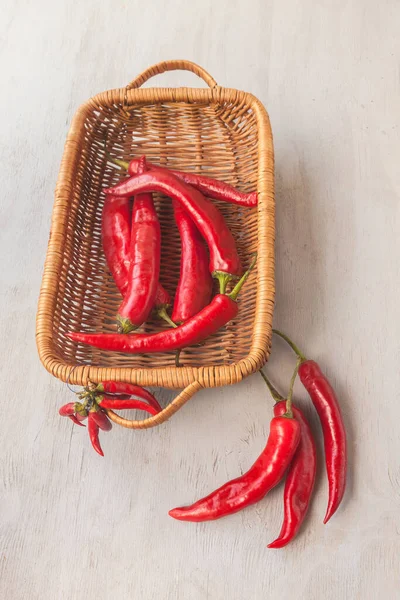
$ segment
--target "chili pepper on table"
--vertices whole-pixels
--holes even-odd
[[[295,344],[284,334],[277,330],[273,330],[275,334],[283,338],[290,346],[301,360],[298,372],[301,381],[308,393],[317,411],[322,428],[324,440],[325,458],[329,493],[327,510],[324,520],[325,524],[333,516],[340,504],[344,494],[346,485],[347,463],[347,445],[345,429],[337,397],[331,385],[315,361],[308,360]]]
[[[135,396],[144,400],[158,412],[162,410],[160,405],[152,393],[140,386],[131,383],[108,381],[104,381],[94,388],[96,392],[110,394],[121,394],[131,396]]]
[[[267,546],[270,548],[282,548],[295,538],[305,518],[310,502],[314,486],[316,474],[316,447],[311,429],[302,411],[292,404],[293,417],[300,423],[300,441],[287,472],[284,491],[284,518],[279,537]],[[261,370],[260,373],[266,382],[275,401],[274,413],[276,417],[285,415],[286,409],[286,402],[272,385],[266,375]]]
[[[181,203],[183,207],[191,217],[202,235],[208,243],[210,254],[210,260],[209,269],[213,276],[219,280],[220,286],[220,294],[224,293],[228,282],[239,275],[241,271],[241,264],[233,236],[226,224],[220,211],[197,190],[189,186],[167,171],[156,170],[141,174],[122,182],[116,186],[104,191],[115,196],[130,196],[147,192],[161,192]]]
[[[160,226],[151,193],[145,193],[135,196],[132,215],[132,223],[130,247],[130,266],[128,287],[117,316],[118,330],[122,333],[129,333],[141,325],[146,320],[154,305],[159,277],[161,239]]]
[[[241,476],[228,482],[204,498],[189,506],[172,509],[168,514],[177,520],[197,522],[217,519],[234,513],[250,505],[259,501],[274,487],[279,483],[292,459],[300,439],[300,425],[295,419],[285,416],[272,418],[270,425],[270,432],[266,446],[251,468]]]
[[[139,334],[132,335],[81,333],[74,332],[66,334],[71,340],[94,346],[101,349],[135,354],[140,353],[149,353],[164,352],[170,350],[177,350],[201,342],[224,326],[238,314],[238,307],[236,298],[254,266],[256,259],[254,259],[252,264],[229,295],[221,294],[216,295],[208,306],[180,326],[151,335]]]
[[[192,219],[180,203],[174,200],[173,205],[174,215],[181,238],[181,251],[180,276],[176,292],[171,320],[176,324],[183,323],[198,313],[210,302],[212,291],[212,280],[208,268],[208,254],[202,238]]]
[[[180,180],[202,192],[205,196],[247,207],[256,207],[258,202],[257,192],[247,193],[240,192],[238,189],[226,183],[199,173],[184,172],[173,169],[169,169],[147,162],[147,167],[149,171],[157,170],[168,171]],[[111,161],[128,171],[131,176],[137,175],[140,172],[142,157],[127,162],[111,158]]]

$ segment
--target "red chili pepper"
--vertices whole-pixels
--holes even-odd
[[[96,452],[102,456],[104,456],[99,440],[99,426],[94,417],[96,413],[92,412],[89,412],[88,417],[88,431],[89,435],[92,445]]]
[[[252,264],[229,295],[219,294],[214,297],[210,304],[196,315],[178,327],[150,335],[142,334],[131,335],[79,333],[67,333],[66,335],[73,341],[91,345],[102,349],[128,353],[150,353],[163,352],[169,350],[177,350],[200,342],[210,336],[235,317],[239,311],[236,300],[242,286],[248,277],[255,263],[255,258]]]
[[[93,418],[101,430],[105,431],[110,431],[112,428],[112,424],[105,413],[100,410],[97,411],[89,414],[93,414]]]
[[[104,192],[118,196],[129,196],[149,192],[161,192],[182,204],[207,242],[210,250],[210,273],[220,281],[220,292],[224,293],[228,281],[240,274],[241,266],[234,239],[224,220],[223,216],[216,206],[215,206],[198,191],[179,180],[174,175],[165,171],[155,170],[131,178]]]
[[[338,401],[334,390],[316,362],[306,359],[294,343],[284,334],[277,330],[273,330],[276,334],[285,339],[302,361],[298,371],[300,379],[309,394],[318,414],[322,426],[324,441],[326,470],[327,472],[329,493],[328,506],[324,520],[325,524],[333,516],[340,504],[344,494],[346,485],[347,463],[347,446],[345,429]]]
[[[62,406],[59,410],[59,414],[62,416],[70,416],[74,414],[75,412],[75,402],[71,402]]]
[[[158,282],[160,266],[160,251],[161,241],[160,226],[151,194],[146,193],[135,196],[133,208],[130,250],[131,258],[128,288],[117,317],[118,325],[118,331],[122,333],[129,333],[141,325],[146,320],[154,305]]]
[[[149,335],[145,334],[101,334],[72,332],[66,334],[71,340],[103,349],[131,354],[144,353],[155,353],[181,349],[199,343],[220,329],[237,315],[238,309],[236,302],[227,295],[219,295],[214,297],[210,304],[195,316],[176,328]]]
[[[273,417],[270,426],[270,434],[265,448],[251,468],[242,476],[228,482],[204,498],[190,506],[177,508],[170,510],[169,515],[178,520],[198,522],[217,519],[231,514],[261,500],[271,489],[277,485],[282,478],[297,448],[300,438],[300,425],[295,419],[286,417]]]
[[[202,238],[192,219],[179,202],[173,200],[174,215],[181,238],[181,252],[180,277],[175,296],[173,311],[171,319],[175,323],[183,323],[192,317],[209,304],[212,292],[212,280],[208,268],[208,254]]]
[[[131,201],[129,197],[114,197],[107,195],[103,209],[102,224],[102,236],[103,248],[108,266],[115,282],[122,296],[125,296],[128,288],[129,276],[129,271],[131,263],[130,245],[131,237]],[[160,283],[158,283],[155,301],[155,307],[157,311],[163,308],[168,308],[171,304],[170,296]]]
[[[333,516],[340,504],[344,494],[346,485],[347,461],[347,451],[346,434],[341,413],[335,392],[329,382],[323,374],[318,364],[308,359],[299,366],[299,378],[308,392],[317,411],[323,431],[326,467],[328,479],[329,495],[328,506],[324,520],[325,524]]]
[[[104,396],[102,400],[98,403],[104,409],[120,410],[129,409],[135,409],[145,411],[152,415],[157,415],[160,411],[156,409],[152,406],[140,400],[130,399],[124,400],[113,398],[115,397]]]
[[[289,467],[286,478],[284,493],[284,518],[281,530],[278,538],[267,546],[269,548],[281,548],[288,544],[297,534],[303,522],[307,512],[311,498],[315,480],[316,472],[316,447],[310,427],[304,415],[300,409],[292,405],[292,408],[295,419],[299,422],[301,430],[300,441],[293,459]],[[282,416],[286,411],[286,401],[281,401],[274,406],[274,415],[277,417]]]
[[[202,192],[205,196],[247,207],[253,207],[257,205],[258,201],[256,192],[248,193],[241,192],[232,186],[224,182],[196,173],[183,172],[173,169],[169,169],[147,162],[147,168],[150,170],[158,170],[169,171],[179,179]],[[137,159],[133,159],[128,163],[123,161],[111,159],[111,161],[126,169],[131,176],[138,174],[142,165],[143,157]]]
[[[71,402],[60,407],[59,412],[60,416],[65,416],[70,418],[74,424],[85,427],[85,425],[84,424],[80,422],[77,415],[75,414],[77,409],[76,407],[76,403],[75,402]]]
[[[88,416],[87,413],[85,414],[76,413],[75,417],[79,422],[80,425],[85,427],[86,426],[82,424],[81,421],[84,421],[87,417]]]
[[[131,203],[129,198],[117,197],[107,195],[104,204],[102,218],[102,240],[103,248],[107,263],[114,280],[123,297],[125,295],[128,287],[128,278],[130,265],[131,211]]]
[[[128,383],[122,382],[104,381],[98,385],[96,391],[101,392],[99,393],[105,392],[111,394],[127,394],[130,396],[135,396],[144,400],[150,405],[159,413],[162,409],[160,405],[152,393],[140,386]]]

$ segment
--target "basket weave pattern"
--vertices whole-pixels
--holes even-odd
[[[40,357],[46,369],[64,382],[71,373],[70,382],[85,385],[89,379],[95,382],[108,379],[172,388],[188,387],[180,396],[183,404],[199,388],[235,383],[260,368],[266,360],[269,352],[274,295],[274,227],[273,148],[268,116],[259,101],[250,94],[220,87],[202,68],[186,61],[169,61],[150,68],[125,88],[105,92],[92,98],[77,110],[68,135],[56,189],[51,231],[42,284],[37,319],[37,340]],[[186,348],[181,354],[182,368],[175,368],[174,353],[147,355],[126,355],[75,344],[64,336],[67,331],[114,332],[116,315],[121,297],[107,268],[101,242],[101,221],[104,196],[102,189],[117,184],[126,174],[110,165],[104,147],[104,139],[111,157],[125,160],[145,154],[151,162],[167,167],[204,174],[228,182],[242,191],[259,191],[259,206],[252,209],[215,201],[234,236],[244,268],[249,264],[251,254],[258,250],[257,266],[239,295],[239,312],[237,318],[197,347]],[[154,194],[155,201],[161,225],[162,239],[161,281],[172,297],[178,281],[180,264],[180,240],[173,216],[171,201],[159,194]],[[177,68],[191,70],[205,80],[209,88],[137,88],[152,75]],[[151,333],[169,326],[158,319],[151,319],[141,330]],[[157,424],[175,412],[174,407],[142,422]]]

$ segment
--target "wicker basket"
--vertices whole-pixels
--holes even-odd
[[[110,417],[121,425],[132,428],[147,428],[165,421],[201,388],[234,384],[261,368],[269,354],[274,297],[274,171],[272,138],[268,115],[260,102],[251,94],[218,86],[211,76],[196,64],[186,61],[166,61],[148,69],[125,88],[107,91],[92,98],[79,108],[75,115],[67,138],[56,189],[50,236],[38,306],[36,335],[40,359],[48,371],[63,381],[84,385],[89,381],[115,380],[184,390],[160,414],[142,421],[128,421],[110,411]],[[101,245],[101,218],[104,195],[101,190],[118,182],[124,175],[109,163],[104,148],[105,137],[108,151],[113,157],[125,160],[144,154],[153,162],[173,168],[204,173],[232,184],[243,191],[258,190],[259,208],[251,209],[216,201],[235,237],[244,266],[248,265],[251,253],[258,251],[257,267],[239,295],[239,316],[200,346],[183,350],[181,357],[184,367],[174,367],[174,353],[135,356],[103,351],[73,343],[64,336],[67,331],[84,331],[111,332],[115,330],[115,317],[121,298],[106,265]],[[161,224],[163,250],[161,269],[161,281],[173,296],[179,276],[180,242],[169,201],[160,195],[154,195]],[[209,88],[139,88],[149,77],[175,68],[191,71],[203,79]],[[145,324],[144,331],[154,332],[167,325],[155,320]]]

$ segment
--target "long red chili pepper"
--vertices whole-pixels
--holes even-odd
[[[297,534],[304,520],[310,503],[316,475],[316,447],[311,429],[302,411],[291,404],[291,409],[295,419],[299,422],[301,431],[299,444],[287,472],[284,493],[284,518],[279,537],[267,546],[270,548],[280,548],[286,546]],[[287,411],[287,402],[275,389],[266,375],[260,370],[261,375],[265,381],[275,402],[274,411],[274,416],[283,416]],[[294,381],[297,373],[298,366],[296,366],[288,397],[291,401]]]
[[[104,456],[104,454],[99,441],[99,426],[94,417],[95,413],[93,412],[89,412],[88,417],[88,431],[91,443],[96,452],[102,456]]]
[[[106,350],[135,354],[140,353],[155,353],[181,349],[199,343],[220,329],[237,315],[238,309],[236,302],[227,295],[219,295],[214,297],[210,304],[199,313],[175,329],[166,330],[153,335],[141,334],[103,334],[81,333],[74,332],[66,334],[71,340]]]
[[[130,399],[125,399],[121,400],[114,397],[104,396],[103,397],[99,404],[102,408],[107,409],[117,410],[134,409],[145,411],[152,415],[157,415],[160,411],[156,409],[152,406],[140,400]]]
[[[192,219],[179,202],[173,201],[174,216],[177,224],[181,239],[181,257],[179,282],[177,287],[171,319],[176,324],[185,322],[209,304],[212,292],[212,280],[208,268],[208,254],[202,238]]]
[[[270,432],[266,447],[250,469],[243,475],[226,483],[215,491],[190,506],[172,509],[168,514],[174,518],[180,520],[197,522],[217,519],[234,513],[262,499],[271,489],[277,485],[282,478],[297,448],[300,438],[300,426],[296,419],[286,417],[274,417],[270,424]]]
[[[128,277],[130,265],[130,239],[131,235],[130,231],[131,225],[131,203],[129,198],[115,197],[107,194],[104,205],[102,216],[102,240],[103,248],[107,263],[114,280],[121,294],[124,296],[127,290],[128,284]]]
[[[324,440],[325,458],[329,492],[328,505],[324,520],[325,524],[333,516],[340,504],[344,494],[346,485],[347,463],[347,446],[345,429],[337,397],[331,385],[316,362],[307,359],[294,343],[284,334],[277,330],[272,330],[287,342],[302,361],[298,371],[300,379],[309,394],[318,414],[322,427]]]
[[[105,392],[109,394],[127,394],[130,396],[135,396],[144,400],[158,412],[162,410],[160,405],[152,393],[140,386],[133,384],[122,382],[104,381],[97,386],[96,391],[101,393]]]
[[[115,282],[122,296],[126,296],[129,280],[129,273],[131,262],[130,246],[131,240],[131,201],[129,197],[113,197],[107,194],[103,209],[102,222],[102,238],[103,248],[108,266]],[[158,283],[155,301],[155,308],[157,312],[168,308],[171,304],[170,296],[160,283]]]
[[[104,191],[117,196],[129,196],[149,192],[161,192],[182,204],[207,242],[210,250],[210,271],[214,277],[220,281],[220,292],[224,293],[228,281],[240,274],[241,270],[241,264],[233,236],[228,228],[220,211],[197,190],[180,181],[172,174],[166,171],[156,170],[141,174],[122,182],[116,186]]]
[[[248,277],[255,263],[255,258],[252,264],[229,295],[219,294],[214,297],[210,304],[196,315],[177,328],[150,335],[140,334],[130,335],[79,333],[66,333],[67,337],[74,341],[94,346],[102,349],[128,353],[153,353],[179,349],[199,343],[217,331],[235,317],[239,311],[236,300],[242,286]]]
[[[160,266],[160,255],[161,241],[160,226],[151,194],[144,194],[136,195],[133,206],[130,251],[131,258],[129,274],[129,282],[124,299],[120,307],[117,318],[118,324],[118,330],[122,333],[128,333],[141,325],[146,320],[154,305],[158,282]]]
[[[232,186],[224,182],[196,173],[184,172],[173,169],[169,169],[147,162],[147,168],[150,170],[158,170],[169,171],[179,179],[202,192],[205,196],[247,207],[253,207],[258,204],[257,192],[247,193],[241,192]],[[129,163],[119,160],[111,159],[114,163],[127,170],[130,175],[135,175],[140,172],[143,156],[138,159],[132,159]]]
[[[315,481],[316,471],[316,447],[310,427],[304,415],[300,409],[295,406],[292,406],[294,417],[300,424],[301,431],[300,442],[287,473],[284,492],[284,518],[281,530],[278,538],[268,545],[268,548],[281,548],[288,544],[297,534],[305,518],[310,502]],[[283,400],[274,406],[274,416],[282,416],[286,410],[286,403]]]

